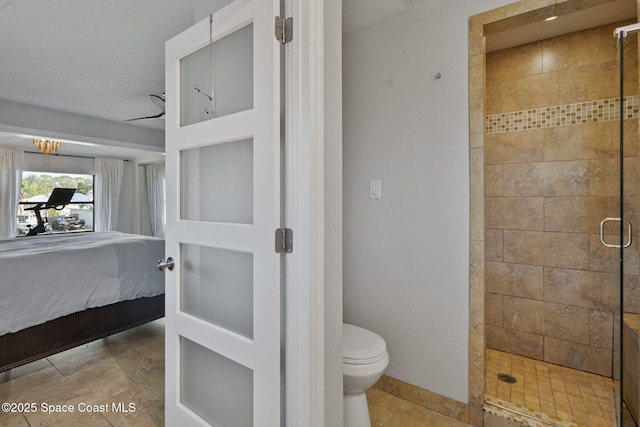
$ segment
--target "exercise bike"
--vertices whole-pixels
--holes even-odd
[[[45,233],[47,230],[40,211],[49,209],[60,210],[69,204],[76,190],[71,188],[60,188],[56,187],[52,192],[47,202],[38,203],[34,206],[23,210],[33,210],[37,219],[37,223],[35,227],[30,227],[29,231],[26,236],[35,236],[41,233]]]

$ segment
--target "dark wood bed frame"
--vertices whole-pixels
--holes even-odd
[[[0,336],[0,372],[49,356],[54,354],[149,322],[164,317],[165,307],[165,299],[163,294],[155,297],[146,297],[124,301],[106,306],[88,309],[81,312],[75,313],[13,333]]]

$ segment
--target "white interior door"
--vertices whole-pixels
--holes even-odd
[[[274,249],[274,233],[280,222],[280,46],[274,35],[274,17],[278,14],[279,0],[237,0],[166,43],[166,157],[167,209],[166,254],[174,259],[174,269],[166,273],[166,426],[212,425],[217,427],[280,426],[280,259]]]

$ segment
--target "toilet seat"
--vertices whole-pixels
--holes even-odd
[[[386,344],[383,338],[375,333],[366,329],[353,325],[347,324],[343,324],[343,363],[351,365],[363,365],[375,363],[383,359],[387,353],[386,348]]]

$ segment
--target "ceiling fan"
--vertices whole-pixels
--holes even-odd
[[[161,112],[155,115],[135,118],[124,120],[127,121],[131,121],[151,119],[161,118],[165,116],[165,95],[164,93],[160,95],[150,94],[149,97],[150,101],[156,106],[161,109]]]

